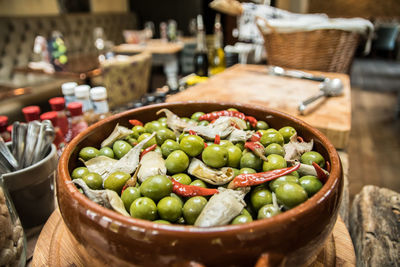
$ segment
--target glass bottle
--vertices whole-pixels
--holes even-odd
[[[22,225],[14,207],[7,189],[5,185],[2,177],[0,175],[0,209],[1,213],[0,228],[1,237],[0,252],[0,266],[17,266],[22,267],[26,265],[26,240]]]
[[[56,98],[51,98],[49,101],[50,106],[53,111],[57,112],[57,124],[61,131],[64,137],[68,133],[69,124],[65,109],[65,99],[62,97],[54,97]]]
[[[197,18],[197,44],[195,53],[194,58],[194,65],[195,73],[199,76],[208,76],[208,59],[207,52],[206,39],[203,21],[202,15],[198,15]]]
[[[225,59],[225,55],[223,47],[223,35],[221,23],[221,19],[220,14],[216,14],[214,28],[214,45],[210,58],[210,74],[213,75],[221,72],[226,69]]]
[[[94,113],[92,100],[91,102],[90,97],[90,86],[88,85],[80,85],[75,88],[75,92],[76,102],[78,102],[82,103],[82,110],[84,118],[89,125],[90,125],[95,122],[96,122],[96,117]]]
[[[49,111],[51,112],[46,112],[42,114],[41,114],[40,118],[42,121],[45,120],[50,120],[52,123],[54,127],[55,134],[55,138],[53,142],[56,146],[58,148],[60,148],[64,146],[65,144],[64,134],[62,132],[58,124],[58,112],[56,111]]]
[[[83,116],[82,105],[82,103],[78,102],[73,102],[68,104],[67,108],[69,112],[71,117],[70,120],[70,126],[66,139],[67,142],[71,141],[77,135],[88,127],[88,123],[85,120]]]
[[[11,140],[11,136],[10,131],[9,133],[7,129],[8,125],[8,117],[6,116],[0,116],[0,135],[6,143],[7,142]]]
[[[109,108],[107,100],[107,92],[105,87],[98,86],[100,87],[95,87],[90,90],[90,96],[92,100],[95,114],[97,114],[97,120],[102,119],[111,115],[110,111],[109,113]]]
[[[28,106],[23,108],[22,111],[24,115],[26,122],[34,121],[35,120],[39,120],[40,118],[40,107],[35,105],[31,106]]]
[[[65,102],[66,107],[70,102],[74,102],[75,100],[75,93],[74,91],[76,86],[77,88],[77,83],[75,82],[66,82],[68,83],[63,83],[61,86],[62,92],[64,96]]]

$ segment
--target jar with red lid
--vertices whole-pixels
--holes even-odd
[[[67,142],[71,141],[77,135],[88,127],[88,125],[83,116],[82,105],[82,103],[78,102],[72,102],[68,104],[67,108],[70,114],[70,126],[66,139]]]
[[[40,118],[40,113],[41,111],[39,106],[34,105],[32,106],[28,106],[23,108],[22,111],[24,115],[26,122],[34,121],[35,120],[39,120]]]
[[[49,103],[53,111],[57,112],[57,124],[61,131],[64,136],[68,133],[69,124],[65,109],[65,99],[62,97],[54,97],[49,100]]]
[[[10,132],[7,131],[8,123],[8,117],[6,116],[0,116],[0,134],[4,141],[7,142],[11,140],[11,136]]]

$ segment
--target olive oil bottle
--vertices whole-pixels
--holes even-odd
[[[210,55],[210,74],[213,75],[223,71],[226,68],[225,57],[223,46],[223,35],[221,23],[221,19],[220,14],[216,14],[214,28],[214,45]]]
[[[208,58],[206,42],[205,32],[203,20],[202,15],[198,15],[197,18],[197,44],[195,53],[194,58],[194,67],[196,75],[201,76],[208,76]]]

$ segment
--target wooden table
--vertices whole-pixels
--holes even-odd
[[[167,78],[167,83],[170,87],[174,89],[178,87],[178,58],[177,54],[182,50],[184,46],[184,42],[177,42],[173,43],[164,41],[160,39],[152,39],[143,44],[122,44],[114,47],[113,50],[115,53],[122,54],[134,54],[138,53],[145,52],[151,53],[153,57],[152,62],[153,65],[161,65],[164,67],[164,71]]]
[[[298,111],[298,106],[301,101],[315,94],[319,91],[318,82],[299,79],[268,75],[268,70],[266,65],[242,65],[238,64],[211,78],[207,81],[199,84],[175,95],[168,97],[167,102],[172,102],[196,100],[202,100],[222,102],[236,102],[263,106],[276,109],[300,118],[318,129],[326,135],[336,148],[345,148],[348,142],[351,125],[351,106],[350,83],[348,75],[335,73],[326,73],[311,71],[309,72],[332,78],[337,78],[341,79],[344,85],[344,92],[341,96],[322,99],[314,104],[305,115],[301,115]]]

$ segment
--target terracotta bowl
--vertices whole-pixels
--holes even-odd
[[[83,132],[70,143],[60,158],[57,178],[58,204],[65,223],[73,235],[87,250],[89,254],[100,261],[113,266],[126,266],[130,264],[142,266],[192,266],[195,262],[208,266],[254,266],[263,254],[264,258],[282,260],[285,266],[299,266],[307,262],[317,254],[330,234],[336,221],[343,185],[341,164],[335,148],[323,134],[304,122],[289,115],[270,109],[246,105],[227,103],[199,102],[188,103],[171,103],[148,106],[120,113],[97,123]],[[156,111],[162,108],[167,108],[180,116],[188,116],[197,111],[209,112],[217,110],[222,110],[233,107],[260,120],[266,120],[274,129],[288,125],[293,126],[305,140],[314,140],[314,149],[321,153],[331,164],[331,171],[329,179],[320,191],[304,203],[288,211],[269,219],[257,220],[251,223],[210,228],[198,228],[190,226],[168,225],[159,224],[148,221],[127,217],[105,208],[91,201],[78,191],[71,181],[70,172],[79,165],[78,151],[85,146],[98,146],[112,131],[117,123],[121,125],[129,126],[128,119],[138,119],[146,123],[157,118]]]

